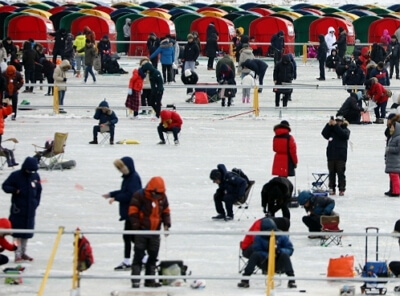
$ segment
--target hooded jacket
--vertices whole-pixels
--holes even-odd
[[[281,205],[285,205],[293,195],[293,185],[288,178],[282,177],[274,177],[267,183],[263,187],[261,193],[261,203],[264,213],[267,213],[267,204],[268,206],[268,212],[272,214],[272,215],[277,211],[276,208],[280,208]],[[275,196],[274,191],[275,193],[277,188],[280,196]]]
[[[274,68],[273,75],[273,79],[276,85],[282,85],[284,81],[286,83],[291,83],[294,78],[294,67],[291,61],[290,62],[290,58],[289,54],[285,54],[280,62],[278,62]],[[278,89],[277,92],[280,93],[288,93],[292,92],[292,89],[287,88],[289,89]]]
[[[223,195],[230,195],[234,197],[234,200],[244,196],[247,186],[247,181],[236,174],[231,172],[228,172],[224,164],[219,164],[218,163],[217,168],[221,175],[221,182],[219,185],[218,191],[223,192]]]
[[[338,52],[342,54],[343,57],[346,52],[347,46],[347,33],[343,28],[342,30],[338,30],[340,31],[339,36],[337,40],[333,45],[337,45]]]
[[[83,31],[84,36],[85,34],[86,39],[89,39],[93,45],[94,43],[95,45],[96,39],[96,38],[95,34],[88,26],[84,26]]]
[[[4,120],[5,118],[13,112],[12,105],[9,104],[5,106],[1,105],[0,106],[0,135],[3,135],[4,131],[4,125],[5,127]],[[0,146],[1,148],[1,143]],[[0,97],[1,99],[1,95]]]
[[[371,86],[367,89],[367,93],[369,97],[377,103],[382,103],[388,101],[388,97],[386,93],[386,90],[383,85],[378,82],[377,80],[378,79],[373,77],[369,80],[374,79],[374,82],[369,85]]]
[[[123,33],[125,38],[129,38],[131,34],[131,29],[130,27],[131,23],[131,19],[127,18],[125,19],[125,23],[123,27]]]
[[[260,59],[248,59],[244,61],[241,66],[249,69],[255,73],[255,77],[263,75],[267,71],[268,65],[267,63]]]
[[[86,66],[93,66],[95,58],[96,58],[96,50],[93,44],[94,43],[86,43],[84,47],[77,51],[80,53],[84,53],[85,56],[84,61]]]
[[[381,44],[386,45],[388,45],[391,41],[391,37],[388,30],[386,29],[383,30],[383,35],[382,35],[380,40]]]
[[[228,55],[230,54],[225,54],[224,57],[218,60],[215,71],[217,79],[217,81],[219,81],[218,76],[221,71],[221,68],[224,64],[228,66],[233,72],[233,76],[236,76],[235,67],[236,69],[234,62],[230,56]]]
[[[164,181],[162,177],[156,176],[158,177],[152,177],[144,189],[137,191],[132,197],[129,208],[129,218],[131,222],[133,230],[160,230],[162,224],[170,229],[171,225],[171,221],[169,203],[166,194],[166,190]]]
[[[132,197],[134,193],[142,188],[141,178],[137,172],[136,172],[133,159],[130,157],[125,157],[115,160],[114,163],[115,167],[122,173],[122,179],[123,179],[120,190],[110,191],[109,195],[117,201],[119,202],[119,209],[120,221],[126,220],[129,218],[128,213],[130,202]]]
[[[155,52],[160,45],[160,41],[156,34],[154,33],[150,33],[147,42],[147,48],[148,50],[150,55]]]
[[[253,49],[250,47],[245,47],[247,48],[242,48],[240,51],[238,66],[237,70],[239,74],[244,73],[248,74],[251,70],[252,69],[243,69],[243,63],[247,60],[251,60],[255,59],[255,57],[253,53]]]
[[[85,47],[86,41],[86,36],[82,34],[78,35],[77,35],[73,43],[73,45],[78,53],[78,55],[84,55],[84,52],[79,52],[79,50],[83,49]]]
[[[345,120],[342,124],[330,125],[327,123],[323,129],[321,133],[324,138],[328,141],[328,145],[326,151],[327,160],[340,160],[347,161],[347,156],[348,142],[350,135],[350,130],[347,128],[348,124]]]
[[[174,43],[168,38],[166,38],[160,42],[160,46],[151,54],[150,58],[151,60],[155,58],[159,53],[160,55],[160,60],[161,64],[166,65],[172,65],[174,61],[175,55]]]
[[[281,177],[294,176],[295,174],[295,168],[298,162],[297,153],[297,148],[296,143],[294,137],[289,134],[291,130],[290,127],[284,124],[279,124],[274,127],[274,131],[275,135],[273,139],[273,151],[275,152],[272,169],[272,175]]]
[[[370,56],[371,60],[372,60],[377,64],[381,61],[385,61],[387,54],[385,50],[382,46],[377,43],[373,43],[371,50]]]
[[[282,49],[283,51],[285,45],[284,40],[284,32],[281,30],[272,36],[271,41],[271,45],[274,49],[275,50],[282,52]]]
[[[64,79],[66,79],[66,73],[71,67],[71,66],[68,60],[62,60],[62,62],[55,68],[53,76],[54,80],[54,84],[57,85],[59,90],[62,90],[67,91],[66,82]]]
[[[329,49],[324,37],[324,35],[320,35],[318,36],[319,40],[319,45],[317,53],[317,59],[320,61],[326,61],[327,56],[329,53]]]
[[[143,88],[144,79],[146,76],[142,77],[139,73],[139,70],[137,69],[133,69],[131,78],[130,79],[129,84],[129,88],[134,90],[140,92]],[[142,69],[141,71],[143,71]]]
[[[9,96],[10,97],[18,93],[18,90],[23,86],[24,82],[22,75],[16,69],[13,65],[9,65],[6,69],[2,74],[5,80],[5,97]]]
[[[94,116],[93,115],[94,119],[99,120],[99,125],[108,123],[109,126],[115,126],[115,125],[118,121],[118,119],[114,111],[111,110],[107,101],[103,100],[96,109]],[[104,110],[105,112],[102,111]]]
[[[360,112],[363,111],[363,108],[359,106],[358,101],[358,97],[356,93],[352,92],[350,95],[345,101],[341,107],[338,111],[337,115],[341,115],[350,123],[360,124]]]
[[[211,57],[215,58],[217,56],[217,52],[219,51],[217,36],[214,32],[207,40],[205,49],[206,55],[207,57]]]
[[[153,67],[151,63],[148,62],[143,64],[142,69],[147,75],[149,77],[151,88],[151,92],[157,93],[161,94],[164,90],[163,83],[163,78],[161,74],[157,69]]]
[[[329,56],[327,57],[326,62],[326,67],[332,69],[336,69],[336,68],[340,63],[340,59],[338,55],[337,56],[337,51],[336,49],[332,49]]]
[[[333,27],[329,27],[328,30],[327,34],[325,36],[325,41],[327,45],[329,52],[333,50],[331,49],[336,49],[336,47],[337,46],[333,45],[336,41],[335,29]],[[329,33],[333,31],[334,32],[333,34]]]
[[[188,41],[185,45],[184,49],[183,56],[184,61],[196,61],[198,58],[200,53],[200,49],[195,41]]]
[[[11,223],[15,229],[34,229],[36,210],[40,203],[42,188],[39,175],[37,172],[38,168],[38,163],[35,157],[27,157],[22,165],[20,170],[11,173],[7,179],[3,182],[2,187],[4,192],[12,194],[11,201],[10,214],[9,218]],[[12,237],[25,238],[32,238],[34,233],[14,233]]]
[[[177,112],[168,110],[162,110],[160,113],[160,117],[161,123],[165,128],[170,129],[174,127],[182,128],[181,127],[183,122],[180,116]]]
[[[400,123],[396,122],[394,122],[395,129],[389,140],[386,148],[385,161],[385,172],[388,173],[400,173]]]
[[[100,41],[98,42],[97,47],[98,51],[102,56],[105,55],[111,55],[111,43],[110,43],[108,35],[104,35]]]

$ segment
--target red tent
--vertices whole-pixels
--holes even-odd
[[[159,37],[163,37],[168,34],[175,37],[175,26],[173,22],[169,20],[158,17],[147,16],[134,20],[131,24],[131,41],[141,42],[139,43],[131,43],[129,50],[129,55],[140,56],[147,56],[148,53],[146,45],[149,34],[153,32]]]
[[[0,12],[12,12],[16,9],[18,8],[18,7],[10,5],[5,5],[0,7]]]
[[[48,12],[52,14],[53,15],[57,13],[66,9],[68,7],[64,6],[58,6],[54,7],[48,10]]]
[[[294,53],[294,44],[288,44],[295,42],[295,35],[293,23],[288,20],[282,18],[269,16],[265,16],[257,19],[251,22],[249,28],[249,35],[255,37],[255,42],[270,43],[272,36],[280,30],[284,31],[285,47],[285,53]],[[268,51],[269,45],[261,45],[264,54]]]
[[[252,7],[254,8],[250,8],[249,11],[255,12],[261,14],[263,16],[269,16],[271,14],[276,13],[276,12],[270,9],[258,7]]]
[[[395,33],[396,29],[400,27],[400,19],[390,18],[382,18],[371,23],[368,30],[368,42],[371,43],[377,42],[377,43],[381,42],[380,40],[383,33],[384,29],[387,29],[390,35],[393,35]]]
[[[117,9],[114,9],[116,8],[105,6],[97,6],[92,9],[97,10],[107,13],[108,14],[109,14]]]
[[[197,31],[199,35],[199,38],[202,43],[201,46],[203,51],[205,47],[207,29],[208,25],[212,22],[214,23],[217,33],[218,31],[219,37],[218,42],[220,49],[226,52],[229,52],[229,50],[232,38],[235,36],[235,28],[233,23],[229,20],[222,18],[207,16],[209,17],[204,16],[193,21],[190,27],[190,31]]]
[[[335,28],[335,32],[336,38],[338,38],[339,30],[337,28],[342,27],[346,30],[347,34],[347,44],[355,44],[355,31],[353,25],[350,21],[340,18],[332,17],[328,17],[323,17],[315,20],[310,24],[309,33],[309,41],[315,42],[319,42],[318,35],[323,34],[321,35],[326,35],[329,27]]]
[[[75,37],[78,32],[82,32],[84,27],[87,26],[95,33],[97,40],[100,40],[104,35],[108,35],[109,39],[111,43],[111,48],[112,52],[116,52],[116,30],[114,22],[112,20],[104,18],[100,16],[90,15],[85,15],[87,16],[82,16],[74,20],[71,25],[71,32]]]
[[[47,53],[51,53],[53,48],[53,37],[48,34],[54,32],[54,28],[52,23],[49,19],[36,15],[31,15],[23,15],[17,16],[11,19],[8,25],[7,34],[13,40],[27,40],[31,38],[37,42],[41,43],[47,52]],[[22,48],[22,42],[14,42],[14,43]]]

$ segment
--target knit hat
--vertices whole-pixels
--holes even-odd
[[[187,36],[187,39],[192,39],[195,37],[193,35],[189,33]]]
[[[290,125],[288,121],[287,120],[283,120],[279,123],[282,125],[285,125],[289,127],[290,127]]]
[[[192,73],[190,69],[186,69],[184,73],[185,77],[188,77],[192,75]]]

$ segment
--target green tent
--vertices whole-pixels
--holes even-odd
[[[87,15],[87,14],[82,13],[78,12],[74,12],[61,18],[59,25],[60,30],[62,28],[63,28],[68,32],[70,32],[72,23],[75,19],[79,18],[79,17]]]
[[[355,38],[360,40],[361,43],[368,43],[368,32],[370,24],[375,21],[379,19],[381,19],[381,17],[377,16],[367,15],[361,17],[354,21],[353,20],[353,25],[355,33]]]
[[[286,7],[278,6],[272,6],[268,9],[275,11],[275,12],[286,11],[291,11],[291,9]]]
[[[125,24],[126,17],[127,18],[131,19],[132,23],[135,20],[144,16],[140,14],[130,13],[132,14],[124,14],[123,17],[118,18],[116,22],[117,41],[124,41],[123,27]],[[126,44],[121,43],[117,43],[117,52],[125,52],[125,48]]]
[[[389,9],[377,7],[373,7],[375,8],[369,8],[369,11],[375,12],[378,15],[382,15],[392,13],[393,11]]]
[[[320,11],[324,12],[326,14],[331,14],[335,12],[344,12],[344,10],[338,8],[332,7],[323,7],[325,8],[321,8]]]
[[[183,14],[179,16],[173,21],[175,25],[176,35],[176,40],[179,41],[186,41],[188,36],[186,35],[190,33],[190,27],[193,21],[203,16],[200,15],[202,14],[192,13],[186,13],[188,14]]]
[[[320,18],[320,16],[316,15],[305,15],[293,21],[294,28],[295,34],[295,43],[307,43],[309,40],[309,28],[311,23],[315,20]],[[296,45],[295,48],[295,56],[301,56],[303,53],[303,46],[301,45]]]
[[[233,21],[235,28],[241,27],[244,29],[244,33],[245,35],[249,35],[249,27],[251,22],[256,19],[260,17],[261,17],[261,15],[251,14],[246,14],[248,15],[243,15],[237,18]]]
[[[223,4],[219,6],[218,7],[218,8],[223,10],[229,13],[237,11],[243,11],[242,9],[235,6]]]
[[[47,11],[54,7],[52,6],[51,6],[45,3],[37,3],[29,5],[30,8],[33,8],[42,10]]]
[[[81,2],[76,5],[76,6],[82,9],[94,9],[92,8],[96,7],[96,5],[92,3],[86,2]]]

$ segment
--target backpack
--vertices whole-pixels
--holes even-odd
[[[246,174],[239,168],[233,168],[232,171],[232,173],[234,173],[242,178],[246,180],[247,184],[248,187],[250,181]]]
[[[85,236],[82,235],[79,239],[78,242],[78,261],[77,270],[80,272],[89,269],[90,267],[94,262],[93,254],[92,249],[90,243]]]

